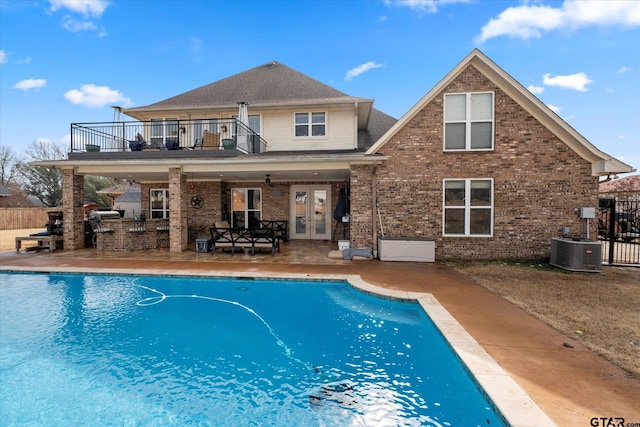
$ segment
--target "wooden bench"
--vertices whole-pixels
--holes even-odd
[[[16,251],[19,251],[21,249],[22,241],[37,241],[38,243],[37,249],[45,248],[47,244],[51,252],[55,251],[57,243],[63,241],[63,236],[55,235],[36,235],[34,236],[29,236],[15,237],[15,241]]]

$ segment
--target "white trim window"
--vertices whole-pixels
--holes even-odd
[[[494,92],[481,92],[475,93],[444,94],[444,151],[475,150],[492,150],[494,146]]]
[[[166,141],[170,139],[177,140],[178,138],[178,128],[179,122],[177,118],[167,118],[165,119],[151,119],[151,144],[153,148],[159,148],[163,147]]]
[[[326,136],[326,112],[307,112],[305,113],[295,113],[295,138],[314,137],[322,137]]]
[[[252,228],[259,227],[260,220],[262,219],[262,197],[260,188],[236,188],[231,190],[231,215],[232,221],[231,226],[241,228]]]
[[[493,233],[493,179],[445,179],[443,184],[444,188],[443,195],[443,236],[460,236],[491,237]]]
[[[150,189],[150,217],[153,219],[164,219],[169,218],[169,189]]]

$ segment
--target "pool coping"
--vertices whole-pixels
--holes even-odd
[[[162,276],[217,277],[309,280],[332,281],[345,281],[358,290],[385,298],[419,303],[480,387],[505,421],[512,427],[546,427],[557,426],[553,421],[537,404],[460,324],[437,300],[432,294],[394,290],[374,285],[363,280],[360,275],[330,274],[275,273],[221,271],[209,272],[203,271],[191,272],[182,270],[160,269],[93,268],[89,272],[84,268],[59,266],[55,267],[34,267],[0,266],[0,272],[78,273],[91,274],[128,274]]]

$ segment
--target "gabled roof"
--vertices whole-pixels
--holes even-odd
[[[125,114],[139,119],[145,114],[166,111],[207,111],[237,108],[237,103],[243,101],[255,108],[312,105],[351,104],[357,103],[360,109],[359,116],[364,116],[366,122],[373,104],[373,100],[364,98],[353,97],[303,74],[280,63],[273,61],[153,104],[122,110]]]
[[[365,154],[375,154],[400,130],[447,86],[461,74],[468,66],[472,65],[513,99],[523,108],[533,116],[584,159],[592,163],[592,175],[597,176],[606,175],[614,173],[626,173],[634,171],[632,167],[617,159],[601,151],[580,134],[528,90],[485,55],[479,49],[475,49],[465,58],[420,100],[379,140]]]
[[[0,184],[0,197],[6,197],[11,195],[11,193],[4,185]]]

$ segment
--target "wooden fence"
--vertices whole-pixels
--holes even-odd
[[[45,225],[48,221],[48,217],[47,210],[52,208],[38,207],[34,207],[32,208],[0,208],[0,230],[8,230],[34,228],[42,227],[44,229]]]

